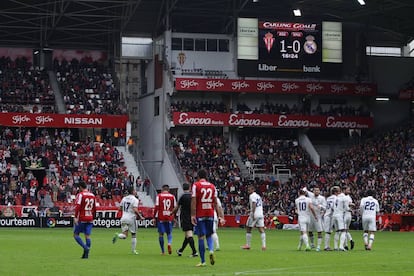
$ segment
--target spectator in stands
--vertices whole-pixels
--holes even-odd
[[[392,231],[392,225],[393,223],[391,215],[388,215],[385,220],[384,224],[382,225],[380,226],[382,226],[381,231]]]
[[[30,189],[29,193],[30,195],[30,203],[34,204],[36,201],[37,200],[36,195],[36,188],[35,186],[31,186]]]
[[[30,210],[28,216],[30,218],[36,218],[37,217],[37,213],[36,213],[34,208],[30,208]],[[29,205],[31,205],[30,202]]]
[[[143,189],[145,190],[143,190],[148,196],[149,192],[150,180],[149,178],[145,178],[143,184]]]
[[[139,191],[143,191],[143,183],[140,175],[138,176],[137,177],[135,183],[136,181],[136,190]]]

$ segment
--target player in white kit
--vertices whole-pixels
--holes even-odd
[[[298,215],[298,219],[299,229],[301,234],[298,249],[299,251],[304,243],[306,252],[311,250],[309,245],[309,241],[308,236],[309,226],[311,219],[311,213],[317,221],[317,216],[312,204],[312,200],[308,197],[306,197],[307,192],[301,188],[299,191],[299,197],[295,201],[296,212]]]
[[[360,206],[360,211],[362,215],[362,227],[364,232],[363,236],[363,240],[365,245],[365,250],[371,250],[372,246],[375,236],[375,232],[377,231],[376,220],[376,216],[379,211],[379,204],[377,200],[373,197],[374,193],[371,189],[367,191],[367,196],[361,199]]]
[[[326,206],[325,211],[323,217],[323,226],[325,234],[324,245],[324,250],[327,251],[331,251],[330,244],[330,238],[333,228],[333,211],[334,205],[336,201],[336,194],[337,192],[336,187],[332,187],[329,196],[327,196],[326,201]]]
[[[311,216],[309,230],[309,236],[311,247],[311,248],[315,248],[314,247],[313,231],[315,231],[318,233],[318,237],[317,242],[316,251],[320,251],[321,243],[322,245],[322,233],[323,229],[322,220],[322,216],[325,210],[326,206],[326,200],[324,196],[320,195],[320,190],[317,186],[313,190],[313,192],[309,191],[305,188],[302,188],[307,192],[307,196],[312,200],[312,204],[314,208],[317,218],[316,220],[313,216]]]
[[[118,239],[126,239],[129,231],[131,234],[131,249],[133,254],[139,254],[136,250],[137,238],[136,240],[137,224],[137,215],[140,219],[144,219],[138,209],[139,201],[136,197],[134,189],[132,186],[128,190],[129,194],[123,197],[120,204],[119,208],[122,212],[121,223],[121,227],[122,233],[118,234],[118,233],[115,234],[112,241],[114,244]]]
[[[346,238],[344,248],[347,249],[348,249],[348,245],[347,247],[348,241],[350,244],[350,248],[352,251],[353,247],[354,249],[355,243],[352,238],[352,236],[349,231],[349,227],[351,223],[352,219],[352,209],[354,208],[355,204],[354,204],[350,195],[351,193],[350,187],[348,186],[344,188],[343,189],[344,193],[347,199],[349,208],[347,212],[346,210],[344,217],[345,225]]]
[[[217,232],[217,230],[219,226],[219,219],[217,213],[217,211],[214,211],[214,220],[213,229],[213,233],[211,236],[213,240],[213,243],[215,247],[215,250],[218,251],[220,250],[220,246],[219,239]],[[222,208],[221,200],[217,196],[217,206],[220,208]]]
[[[260,234],[261,239],[262,249],[264,252],[266,249],[266,236],[264,228],[264,222],[263,205],[262,198],[255,192],[255,188],[252,184],[248,186],[249,200],[250,214],[246,223],[246,244],[241,247],[242,249],[249,250],[250,248],[252,235],[251,232],[253,227],[257,228]]]
[[[345,251],[347,250],[344,248],[345,240],[346,240],[345,223],[344,217],[345,213],[349,208],[348,201],[344,193],[342,193],[340,187],[336,186],[336,188],[338,192],[336,200],[334,205],[333,212],[333,222],[336,232],[334,238],[334,250]]]

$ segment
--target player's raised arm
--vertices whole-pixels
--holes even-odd
[[[305,191],[306,194],[304,194],[308,197],[314,198],[313,197],[315,196],[313,192],[310,191],[305,187],[301,189],[304,191]]]

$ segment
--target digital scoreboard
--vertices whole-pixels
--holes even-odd
[[[264,21],[259,23],[259,56],[258,71],[289,72],[297,72],[299,73],[312,71],[318,73],[320,70],[322,53],[321,32],[321,24],[315,23],[304,24],[300,23],[278,22]]]
[[[328,35],[323,32],[323,26],[325,26],[325,22],[313,22],[303,23],[239,18],[238,33],[238,72],[239,76],[288,77],[307,77],[318,76],[322,74],[324,69],[323,57],[329,56],[333,54],[341,56],[342,36],[341,29],[337,32],[332,31],[332,26],[338,26],[331,23]],[[337,40],[327,43],[323,43],[322,37],[333,37]],[[334,51],[327,48],[335,46],[339,49]],[[335,59],[330,59],[330,62]]]

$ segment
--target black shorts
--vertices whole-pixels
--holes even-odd
[[[191,222],[191,219],[183,219],[181,222],[181,226],[183,231],[186,231],[193,230],[194,226]]]

